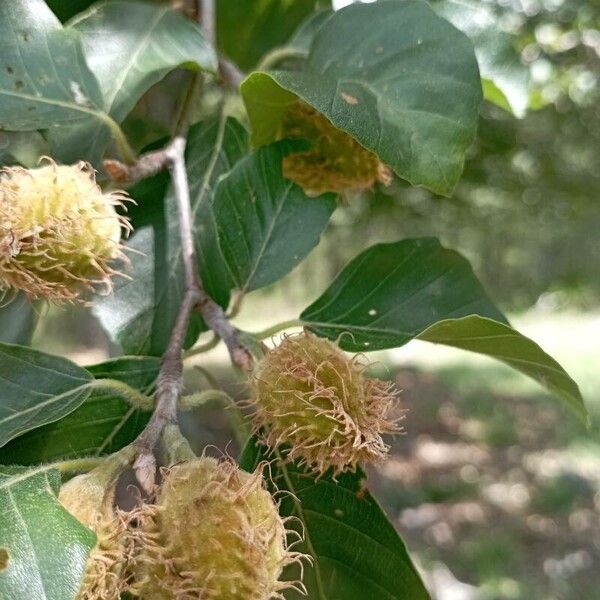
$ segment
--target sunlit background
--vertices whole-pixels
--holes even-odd
[[[350,198],[338,209],[322,243],[302,266],[277,285],[249,296],[236,322],[251,331],[294,316],[319,293],[348,259],[375,241],[394,241],[406,236],[433,235],[466,255],[491,294],[519,328],[557,358],[581,385],[593,419],[589,432],[533,382],[489,359],[415,342],[400,349],[372,356],[377,374],[398,380],[406,413],[405,434],[394,440],[391,458],[379,472],[372,473],[370,483],[422,568],[435,598],[444,600],[592,600],[600,598],[600,233],[600,5],[594,0],[504,0],[487,3],[497,11],[498,27],[512,33],[524,64],[529,68],[534,90],[528,115],[520,121],[490,104],[483,107],[478,138],[471,150],[464,177],[452,199],[444,199],[396,180],[391,187]],[[43,313],[33,344],[39,348],[71,356],[83,365],[98,361],[115,352],[87,310],[65,311],[53,308]],[[208,441],[224,446],[231,436],[226,423],[205,412],[186,427],[199,446]],[[224,386],[231,385],[225,354],[217,349],[197,362],[213,369]],[[171,93],[167,81],[153,92],[165,106]],[[134,116],[127,125],[134,130]],[[338,7],[350,2],[337,0]]]

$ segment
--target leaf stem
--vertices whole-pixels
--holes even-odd
[[[186,406],[192,407],[194,404],[199,407],[200,403],[217,402],[222,402],[227,410],[227,416],[234,433],[235,437],[241,448],[243,448],[251,434],[250,430],[242,412],[235,401],[222,387],[214,376],[207,370],[200,366],[194,368],[203,375],[212,389],[201,392],[194,397],[188,399]]]
[[[276,48],[266,54],[259,63],[256,68],[257,71],[263,71],[271,69],[283,61],[293,59],[307,59],[308,54],[300,50],[284,46],[282,47]]]
[[[198,97],[199,92],[202,84],[202,76],[200,72],[194,72],[189,80],[188,87],[185,94],[176,120],[174,129],[175,135],[185,134],[190,124],[192,110]]]
[[[188,461],[193,459],[196,457],[189,443],[177,426],[172,424],[166,426],[163,432],[162,437],[167,455],[169,465],[179,462]]]
[[[225,392],[218,389],[208,389],[203,391],[181,397],[179,405],[182,409],[189,410],[193,410],[208,405],[228,406],[234,400]]]
[[[205,343],[192,348],[185,352],[184,353],[184,360],[195,356],[209,351],[216,347],[220,343],[221,339],[217,335],[213,335],[211,339]]]
[[[302,320],[298,319],[291,319],[276,324],[258,332],[253,333],[249,334],[260,340],[268,338],[284,330],[295,327],[302,327],[304,324]]]
[[[113,379],[96,379],[90,385],[95,389],[105,389],[115,391],[132,405],[133,407],[145,410],[151,410],[154,405],[152,399],[136,389],[119,380]]]
[[[202,375],[210,387],[215,390],[221,390],[223,389],[216,377],[207,369],[199,365],[195,365],[194,370],[195,370]]]
[[[61,461],[49,464],[47,468],[54,468],[63,473],[84,472],[88,472],[102,464],[106,459],[106,457],[86,457],[83,458]]]
[[[232,319],[236,317],[240,312],[242,308],[243,303],[245,296],[245,292],[239,291],[235,296],[227,314],[228,318]]]
[[[133,150],[122,129],[116,121],[106,114],[106,117],[103,119],[110,130],[114,140],[124,161],[129,164],[134,164],[137,160],[137,153]]]
[[[226,410],[229,418],[229,422],[233,430],[235,438],[238,443],[240,448],[244,448],[249,439],[252,434],[252,432],[244,415],[238,406],[232,399]]]

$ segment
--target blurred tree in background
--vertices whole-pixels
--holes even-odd
[[[464,174],[451,199],[437,197],[422,189],[414,189],[396,180],[390,188],[382,188],[360,200],[352,200],[348,209],[330,235],[335,241],[329,245],[329,253],[347,253],[348,246],[365,247],[383,232],[393,240],[399,235],[437,235],[450,246],[460,248],[470,259],[492,294],[512,310],[524,309],[534,303],[544,294],[555,292],[553,302],[569,302],[586,309],[596,305],[600,294],[600,246],[597,241],[600,228],[600,4],[595,0],[499,0],[487,3],[497,16],[497,26],[513,35],[523,62],[529,67],[531,92],[529,112],[521,120],[488,103],[481,115],[477,142],[472,149]]]

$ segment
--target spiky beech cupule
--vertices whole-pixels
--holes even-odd
[[[334,343],[305,332],[300,334],[286,336],[278,346],[266,354],[251,378],[253,392],[254,420],[257,431],[267,445],[274,447],[284,444],[288,459],[297,461],[313,472],[323,473],[331,468],[334,474],[355,469],[357,465],[379,461],[387,454],[388,448],[381,435],[398,431],[397,420],[388,417],[397,398],[395,384],[364,376],[364,367],[356,358],[350,359]]]
[[[94,171],[89,164],[82,162],[72,165],[58,165],[51,161],[47,165],[34,169],[7,167],[0,172],[0,293],[23,291],[32,299],[40,298],[59,303],[81,301],[85,292],[109,292],[112,288],[112,277],[118,272],[111,266],[115,260],[124,258],[120,242],[122,232],[129,229],[129,222],[116,211],[126,198],[125,192],[115,191],[104,193],[96,183]]]
[[[298,138],[307,140],[312,144],[309,150],[291,154],[284,158],[283,167],[284,175],[302,187],[311,196],[330,191],[339,193],[372,188],[377,180],[388,185],[391,179],[391,171],[378,158],[374,153],[366,149],[347,133],[335,127],[326,117],[304,102],[298,101],[289,108],[283,119],[280,134],[282,138]]]
[[[146,600],[264,600],[282,598],[281,591],[294,585],[279,580],[283,567],[298,558],[286,545],[286,529],[273,498],[265,488],[260,470],[250,474],[242,471],[231,461],[203,457],[176,465],[167,470],[155,504],[139,507],[139,527],[134,531],[135,541],[133,573],[135,580],[129,592]]]
[[[97,541],[88,558],[86,569],[76,600],[119,600],[121,594],[126,588],[126,577],[128,561],[128,534],[126,522],[117,512],[114,507],[116,482],[127,461],[125,452],[120,455],[114,455],[101,466],[85,474],[76,476],[60,487],[59,501],[74,517],[96,534]]]

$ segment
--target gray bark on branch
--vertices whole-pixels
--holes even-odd
[[[192,311],[197,310],[209,328],[224,341],[229,351],[232,362],[243,370],[250,370],[253,365],[252,355],[239,343],[239,332],[230,322],[224,310],[205,291],[197,267],[189,186],[185,161],[186,138],[188,127],[188,114],[197,90],[197,82],[193,81],[185,101],[176,135],[165,148],[141,156],[134,164],[128,165],[114,160],[105,162],[105,168],[112,178],[122,183],[129,183],[155,174],[168,167],[170,172],[177,209],[184,275],[184,294],[167,348],[162,358],[155,395],[155,409],[146,427],[133,444],[138,452],[133,466],[138,482],[147,493],[153,493],[157,464],[154,451],[167,425],[177,425],[177,404],[182,392],[183,380],[183,348]],[[207,39],[215,41],[214,0],[201,0],[202,17],[207,16],[203,24]]]

